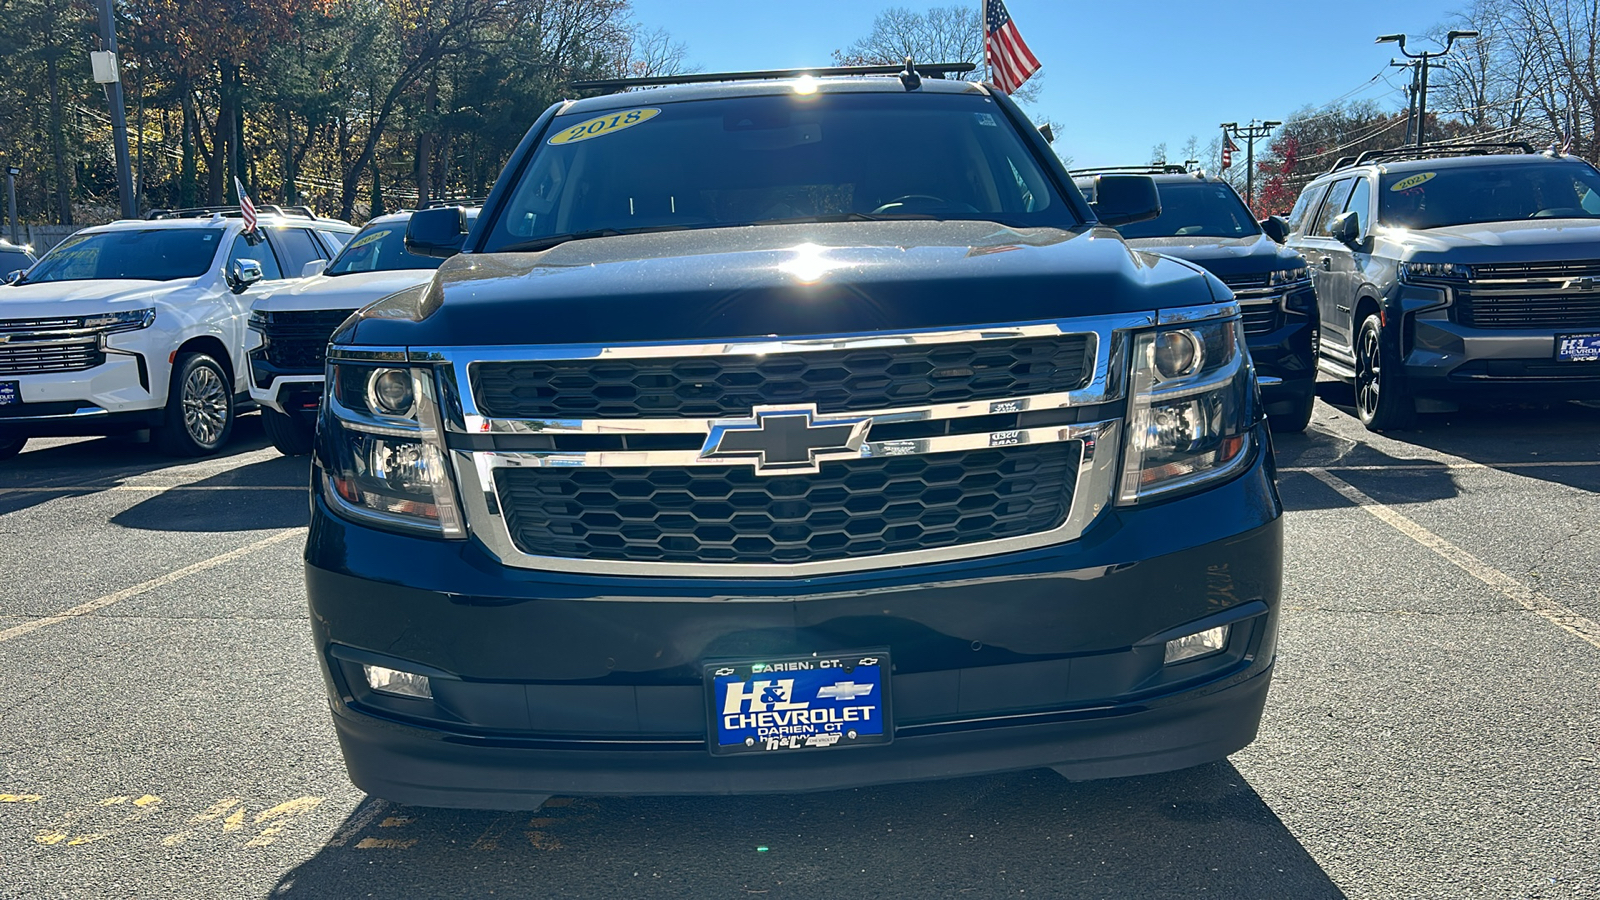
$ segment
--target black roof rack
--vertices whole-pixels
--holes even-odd
[[[1171,164],[1152,164],[1147,165],[1109,166],[1084,168],[1069,170],[1069,174],[1073,176],[1116,173],[1121,174],[1148,174],[1152,175],[1171,174],[1200,174],[1192,171],[1181,165]]]
[[[421,206],[420,209],[428,209],[451,206],[480,207],[485,203],[486,198],[441,198],[431,200]]]
[[[1365,151],[1357,156],[1340,158],[1328,172],[1333,172],[1342,168],[1357,166],[1372,162],[1428,159],[1480,155],[1490,155],[1501,152],[1510,152],[1522,154],[1534,154],[1534,150],[1528,143],[1520,141],[1505,142],[1473,142],[1428,144],[1421,147],[1414,146]]]
[[[757,80],[773,80],[795,78],[807,75],[817,77],[883,75],[900,75],[908,70],[906,64],[895,64],[788,69],[719,73],[689,73],[677,75],[634,78],[576,81],[571,83],[573,90],[598,90],[604,93],[613,93],[630,88],[686,84]],[[974,63],[958,63],[912,64],[915,74],[940,80],[949,74],[966,74],[977,68]]]
[[[203,207],[176,209],[153,209],[145,214],[144,219],[153,220],[192,218],[202,218],[218,215],[226,217],[242,217],[242,211],[240,206],[208,206]],[[257,214],[262,214],[305,218],[314,220],[319,217],[309,206],[290,206],[284,207],[268,204],[256,205]]]

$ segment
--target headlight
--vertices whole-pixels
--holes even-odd
[[[1400,274],[1403,280],[1446,281],[1461,281],[1471,278],[1471,268],[1465,264],[1430,262],[1405,262],[1400,264]]]
[[[1277,270],[1270,273],[1269,280],[1269,287],[1286,287],[1310,281],[1310,273],[1307,267],[1302,266],[1297,268]]]
[[[1163,496],[1232,473],[1244,463],[1258,412],[1239,318],[1138,334],[1134,341],[1134,360],[1123,473],[1118,502],[1127,505]]]
[[[324,407],[318,454],[323,495],[331,507],[352,518],[404,530],[418,530],[453,539],[465,536],[455,486],[451,477],[431,369],[330,361],[327,383],[329,401]]]
[[[149,327],[155,320],[156,312],[154,308],[122,311],[89,316],[83,320],[83,328],[97,330],[103,333],[113,333],[138,330]]]
[[[266,328],[270,322],[270,318],[268,314],[257,310],[252,310],[247,321],[247,327],[252,330],[265,334]]]

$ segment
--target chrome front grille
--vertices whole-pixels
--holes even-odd
[[[1579,260],[1550,262],[1473,265],[1471,279],[1457,290],[1452,315],[1459,324],[1488,329],[1589,330],[1600,329],[1600,260]]]
[[[446,436],[467,528],[497,559],[510,566],[569,573],[751,578],[807,576],[957,560],[1074,541],[1112,503],[1120,453],[1131,336],[1135,329],[1239,315],[1232,302],[1155,313],[1136,313],[943,331],[662,345],[400,348],[332,348],[333,359],[402,358],[436,367]],[[598,395],[593,389],[614,372],[666,376],[633,396]],[[674,389],[709,371],[737,374],[729,390],[710,397]],[[810,382],[791,373],[824,372],[829,364],[858,373],[870,361],[876,382],[859,386],[847,378]],[[944,394],[930,376],[934,365],[972,369],[950,375],[961,390]],[[572,384],[544,390],[556,372],[585,379],[593,404]],[[750,456],[750,433],[779,444]],[[770,372],[780,392],[741,379]],[[786,442],[805,417],[800,457]],[[895,360],[917,362],[918,377],[893,370]],[[812,428],[832,436],[814,447]],[[769,432],[769,417],[789,422]]]
[[[1241,314],[1246,335],[1269,334],[1282,326],[1283,315],[1277,303],[1265,303],[1263,304],[1241,304]]]
[[[516,548],[530,555],[606,560],[634,560],[685,563],[777,563],[840,560],[961,545],[1037,533],[1060,527],[1069,513],[1082,444],[1078,441],[1033,446],[842,461],[823,465],[817,474],[762,477],[746,466],[609,468],[500,468],[496,474],[497,495]]]
[[[822,413],[1003,398],[1076,390],[1088,382],[1093,342],[1087,334],[1047,337],[932,344],[882,345],[854,348],[816,348],[795,352],[610,359],[482,362],[471,367],[472,391],[479,409],[487,416],[509,418],[632,418],[747,415],[754,407],[813,402]]]
[[[96,331],[84,328],[84,320],[78,316],[52,318],[12,319],[0,320],[0,375],[24,375],[84,371],[97,367],[106,361]]]

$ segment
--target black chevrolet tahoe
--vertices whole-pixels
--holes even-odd
[[[1321,311],[1321,370],[1353,384],[1357,414],[1366,427],[1377,430],[1411,427],[1418,412],[1446,412],[1469,400],[1525,401],[1600,400],[1600,199],[1600,171],[1584,160],[1515,144],[1429,145],[1370,152],[1341,160],[1305,188],[1291,214],[1289,243],[1310,261]]]
[[[411,252],[452,254],[428,284],[373,303],[334,333],[312,475],[315,507],[305,557],[312,627],[349,776],[369,794],[415,805],[534,809],[551,793],[628,795],[806,791],[1048,766],[1075,780],[1165,771],[1219,759],[1254,740],[1273,666],[1281,584],[1281,504],[1238,307],[1220,281],[1188,263],[1132,250],[1110,226],[1159,213],[1153,182],[1141,176],[1102,179],[1096,207],[1087,204],[1041,136],[999,91],[912,72],[739,77],[557,103],[533,123],[468,234],[459,210],[419,211],[407,228]]]
[[[1229,286],[1240,305],[1244,330],[1271,426],[1276,432],[1302,432],[1309,424],[1315,403],[1317,306],[1311,276],[1302,255],[1281,245],[1287,234],[1286,222],[1273,216],[1258,223],[1234,189],[1225,180],[1179,166],[1163,165],[1074,170],[1074,182],[1093,201],[1096,176],[1118,173],[1146,173],[1155,179],[1162,209],[1158,218],[1122,225],[1117,229],[1132,247],[1181,258],[1201,265]]]

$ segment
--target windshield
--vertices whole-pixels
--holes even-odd
[[[404,246],[406,221],[393,221],[387,223],[368,225],[351,240],[327,268],[326,274],[339,275],[351,273],[411,269],[436,269],[444,260],[439,258],[419,256],[407,252]]]
[[[128,279],[162,281],[195,278],[209,271],[224,231],[216,228],[122,230],[74,235],[50,251],[30,270],[26,279],[27,283],[111,279]]]
[[[1600,174],[1586,164],[1538,162],[1532,163],[1489,163],[1477,166],[1383,174],[1380,183],[1380,223],[1391,226],[1422,229],[1483,222],[1551,218],[1600,218]]]
[[[1120,226],[1116,229],[1126,238],[1199,237],[1239,238],[1257,235],[1260,230],[1253,217],[1234,191],[1228,185],[1195,181],[1162,181],[1157,183],[1162,215],[1154,219]]]
[[[542,239],[561,235],[872,218],[983,219],[1014,226],[1071,226],[1078,223],[993,100],[978,94],[817,93],[651,104],[641,92],[638,106],[601,115],[569,115],[555,118],[486,241],[488,252],[539,248]]]

